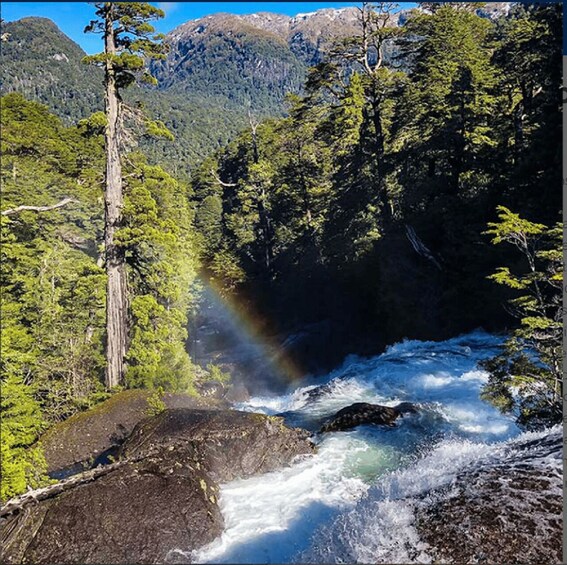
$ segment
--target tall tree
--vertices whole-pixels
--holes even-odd
[[[368,130],[371,136],[370,148],[374,158],[374,175],[379,188],[381,213],[385,221],[389,221],[392,211],[386,184],[386,166],[385,162],[386,150],[387,129],[391,107],[390,100],[397,89],[402,75],[390,65],[386,66],[387,47],[403,32],[396,22],[398,6],[395,2],[364,2],[359,10],[359,18],[360,34],[346,39],[334,49],[330,56],[331,60],[337,60],[350,65],[357,63],[354,68],[360,71],[368,108],[366,114],[371,126]]]
[[[85,32],[101,33],[104,40],[104,52],[93,56],[86,57],[84,61],[102,67],[105,72],[105,111],[107,122],[105,132],[106,165],[105,184],[105,261],[107,277],[106,320],[106,355],[107,359],[106,386],[111,389],[123,380],[128,342],[128,309],[127,282],[124,251],[115,241],[115,236],[122,223],[123,196],[121,154],[123,106],[119,91],[139,80],[152,83],[156,81],[144,67],[148,59],[164,57],[165,47],[162,34],[155,34],[155,29],[148,21],[164,17],[164,12],[147,3],[131,2],[95,2],[97,18],[85,28]]]
[[[563,313],[561,300],[562,274],[562,225],[558,224],[550,228],[524,219],[503,206],[497,209],[499,221],[489,223],[489,229],[486,233],[491,236],[494,244],[507,243],[515,247],[524,259],[522,272],[512,272],[509,267],[500,267],[490,278],[497,283],[508,287],[518,295],[509,302],[511,313],[520,320],[520,326],[507,341],[501,354],[483,363],[490,372],[490,377],[483,390],[483,396],[497,405],[504,411],[518,410],[518,423],[532,427],[558,423],[562,416],[563,379],[562,372],[562,317]]]

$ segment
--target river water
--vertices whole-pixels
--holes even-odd
[[[222,485],[219,503],[225,520],[225,530],[220,538],[192,555],[194,561],[204,563],[358,563],[372,562],[395,563],[425,563],[433,561],[414,527],[412,499],[433,489],[450,483],[456,475],[480,461],[504,457],[514,443],[538,434],[522,433],[512,419],[480,399],[480,390],[489,375],[478,367],[478,362],[495,354],[503,339],[480,331],[442,342],[405,341],[372,358],[347,358],[341,367],[316,381],[307,382],[283,395],[256,397],[234,407],[241,410],[283,415],[288,425],[303,427],[316,432],[324,420],[343,407],[361,401],[393,406],[402,401],[414,402],[420,407],[419,414],[405,414],[394,428],[362,426],[353,430],[313,436],[319,450],[316,455],[297,460],[292,466],[263,475]]]

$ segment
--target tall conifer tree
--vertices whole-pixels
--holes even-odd
[[[139,80],[152,83],[156,81],[145,68],[148,59],[164,57],[165,47],[162,34],[155,34],[155,30],[149,21],[163,17],[164,12],[147,3],[133,2],[95,2],[97,18],[85,28],[85,32],[101,33],[104,41],[104,52],[85,58],[85,62],[102,67],[105,72],[105,110],[107,122],[105,132],[106,167],[105,182],[105,261],[107,277],[106,350],[107,363],[106,374],[106,386],[111,389],[123,380],[128,342],[128,306],[127,283],[124,253],[115,240],[116,231],[120,228],[122,220],[123,196],[121,159],[122,115],[123,106],[119,91]]]

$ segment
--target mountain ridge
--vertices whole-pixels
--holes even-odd
[[[334,39],[358,34],[358,11],[356,7],[322,9],[290,16],[265,11],[244,15],[218,13],[187,21],[165,35],[171,47],[167,60],[153,63],[151,67],[159,82],[158,88],[133,88],[125,93],[125,100],[141,103],[175,133],[178,142],[155,141],[145,142],[143,147],[154,162],[160,162],[175,174],[188,175],[191,168],[210,153],[221,147],[247,126],[249,109],[257,119],[285,115],[285,97],[287,93],[301,93],[308,68],[321,61]],[[86,53],[48,18],[31,16],[11,22],[1,22],[2,50],[0,61],[4,70],[1,85],[2,93],[15,91],[44,104],[70,124],[103,107],[103,78],[100,70],[80,63]],[[511,3],[487,3],[482,9],[484,17],[496,17],[506,14]],[[401,10],[395,14],[392,24],[403,25],[408,10]]]

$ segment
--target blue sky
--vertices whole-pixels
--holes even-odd
[[[218,12],[226,12],[238,14],[247,14],[262,11],[268,11],[291,15],[313,11],[323,8],[337,8],[355,5],[360,5],[360,2],[335,2],[322,1],[318,2],[151,2],[160,6],[166,13],[166,17],[155,24],[159,32],[167,32],[188,20]],[[92,18],[94,11],[94,7],[86,2],[0,2],[1,15],[4,20],[11,21],[28,16],[38,16],[47,17],[53,20],[63,32],[80,45],[89,55],[101,50],[101,40],[97,35],[83,33],[84,28]]]

